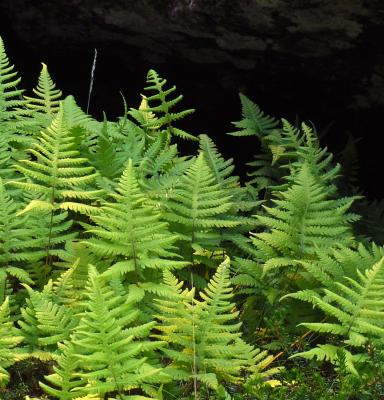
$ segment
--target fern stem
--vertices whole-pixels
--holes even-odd
[[[54,208],[52,208],[50,218],[50,224],[49,228],[48,241],[47,250],[46,263],[45,261],[46,266],[50,266],[52,259],[50,252],[51,247],[51,243],[52,229],[53,224]],[[52,189],[51,200],[51,205],[54,206],[55,202],[55,187],[54,185]],[[45,281],[45,276],[44,279]]]
[[[5,276],[3,280],[2,278],[0,281],[0,287],[1,303],[3,303],[6,297],[6,293],[7,279]]]
[[[195,314],[194,307],[193,298],[191,299],[192,311],[192,332],[193,352],[193,364],[192,368],[193,378],[194,392],[194,396],[195,400],[198,400],[197,383],[197,378],[196,376],[197,372],[196,363],[197,365],[196,354],[196,350],[195,329]],[[191,272],[191,283],[192,289],[194,285],[193,272]]]

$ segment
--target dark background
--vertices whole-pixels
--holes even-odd
[[[4,0],[0,3],[1,33],[10,59],[23,78],[21,87],[31,89],[36,83],[42,61],[46,63],[53,78],[65,95],[73,94],[81,107],[86,108],[94,48],[98,53],[90,111],[98,119],[106,112],[110,120],[124,113],[120,90],[131,107],[138,107],[148,69],[154,68],[185,96],[181,108],[195,108],[196,112],[185,120],[184,127],[192,134],[206,133],[214,139],[225,158],[233,157],[239,174],[244,178],[246,164],[257,150],[256,138],[234,138],[224,134],[234,130],[230,122],[241,119],[239,91],[245,94],[273,117],[312,122],[318,130],[327,132],[321,143],[337,154],[345,144],[349,133],[355,138],[361,137],[357,147],[360,167],[359,184],[369,198],[383,198],[384,190],[381,176],[383,171],[382,118],[384,107],[384,6],[382,1],[342,0],[337,1],[233,0],[122,1],[58,0],[54,1]],[[195,151],[196,145],[183,145],[180,150]]]

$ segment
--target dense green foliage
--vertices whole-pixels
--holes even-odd
[[[342,177],[340,171],[347,171],[326,148],[322,148],[315,130],[304,123],[297,126],[268,116],[245,95],[241,95],[242,117],[231,136],[254,136],[261,149],[250,164],[250,180],[243,185],[234,173],[233,159],[226,160],[208,135],[195,136],[178,127],[179,120],[192,114],[193,110],[175,111],[183,97],[152,69],[148,74],[147,84],[138,108],[126,108],[118,121],[98,121],[81,110],[72,96],[62,97],[44,63],[35,90],[25,95],[0,37],[0,398],[5,400],[44,399],[74,400],[175,399],[379,399],[384,397],[384,249],[380,246],[383,237],[377,210],[361,198],[353,175]],[[195,155],[180,156],[176,140],[197,142]]]

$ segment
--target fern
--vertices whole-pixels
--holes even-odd
[[[26,283],[32,283],[28,273],[22,266],[27,262],[32,262],[37,260],[42,255],[32,249],[32,236],[35,232],[27,227],[29,223],[27,216],[19,217],[16,216],[18,206],[8,194],[0,177],[0,240],[1,244],[0,253],[0,281],[4,280],[6,275],[10,275],[15,277]],[[1,292],[2,296],[0,298],[3,302],[5,294]]]
[[[45,358],[51,357],[54,358],[57,351],[57,343],[62,342],[68,339],[70,334],[78,322],[75,314],[77,310],[73,305],[70,307],[59,303],[53,293],[53,286],[51,280],[45,287],[42,292],[35,291],[27,285],[25,286],[29,295],[29,299],[27,299],[27,306],[21,311],[23,319],[18,322],[26,342],[30,347],[29,351],[38,353],[43,352]]]
[[[347,211],[354,199],[346,198],[335,200],[330,198],[327,189],[319,183],[306,164],[303,165],[294,182],[287,189],[274,193],[276,198],[272,199],[273,206],[262,206],[265,212],[256,216],[259,232],[251,233],[251,239],[236,238],[235,242],[242,252],[234,258],[234,272],[233,283],[239,285],[238,293],[244,296],[244,305],[242,317],[250,334],[264,323],[264,316],[275,313],[278,307],[276,300],[289,293],[291,298],[302,299],[313,298],[325,282],[334,279],[317,262],[320,252],[326,260],[338,244],[346,246],[354,245],[354,239],[350,224],[359,217]],[[285,307],[284,313],[289,329],[295,330],[295,325],[314,312],[309,308],[302,305],[298,308],[298,304],[291,301]]]
[[[215,179],[206,162],[203,153],[200,153],[195,161],[181,178],[170,194],[168,202],[165,205],[167,209],[166,217],[172,224],[172,228],[181,235],[182,240],[186,242],[187,246],[184,251],[184,258],[189,261],[193,261],[193,250],[196,246],[211,250],[217,249],[220,245],[220,233],[215,229],[220,228],[229,228],[238,226],[241,222],[234,219],[226,218],[225,214],[230,210],[232,205],[231,201],[232,195],[222,188],[220,184],[215,183]]]
[[[164,208],[170,194],[176,185],[182,174],[184,174],[193,161],[193,160],[187,157],[179,157],[177,154],[177,149],[176,145],[169,145],[166,140],[166,135],[159,133],[156,138],[143,153],[138,162],[137,175],[147,196],[152,199],[162,208]]]
[[[10,319],[9,308],[9,300],[10,299],[6,298],[0,307],[0,388],[5,387],[9,381],[9,373],[5,370],[15,362],[22,359],[20,351],[16,347],[23,339],[23,337],[19,335],[17,329],[13,325]]]
[[[64,351],[57,361],[58,365],[55,369],[55,374],[45,377],[54,387],[44,384],[40,384],[48,394],[54,395],[62,399],[72,399],[76,397],[88,395],[98,395],[102,397],[106,394],[117,391],[121,397],[125,394],[124,398],[131,398],[127,392],[132,389],[139,388],[146,383],[153,384],[158,384],[167,379],[164,373],[147,363],[143,354],[147,349],[155,349],[162,345],[158,342],[147,343],[144,339],[153,323],[142,326],[134,326],[133,323],[138,313],[135,309],[143,296],[143,291],[137,290],[133,287],[129,290],[129,294],[125,299],[114,292],[99,275],[94,267],[90,267],[87,289],[88,302],[86,311],[81,315],[81,319],[70,339],[64,346]]]
[[[156,269],[182,267],[187,264],[183,262],[170,260],[176,256],[173,244],[178,237],[168,231],[166,222],[161,221],[162,215],[152,207],[140,189],[131,160],[129,162],[116,189],[111,195],[114,201],[106,202],[101,208],[99,215],[90,216],[97,225],[88,231],[93,236],[86,241],[87,246],[96,254],[102,257],[108,257],[114,261],[113,265],[108,268],[103,275],[124,275],[131,272],[138,279],[145,279],[143,273],[145,269]]]
[[[345,276],[346,282],[336,282],[336,290],[324,289],[325,298],[315,297],[313,300],[314,305],[321,309],[331,320],[330,322],[310,323],[300,324],[313,331],[341,336],[344,344],[349,347],[361,348],[371,342],[382,345],[384,336],[384,302],[382,295],[384,288],[384,257],[369,269],[364,272],[357,271],[358,279],[356,280]],[[294,355],[310,358],[316,356],[322,359],[326,358],[332,361],[336,358],[332,353],[333,347],[322,347]],[[347,357],[349,361],[347,365],[351,373],[357,373],[350,356]],[[361,360],[364,361],[364,355],[360,355]]]
[[[252,234],[252,240],[259,253],[259,258],[263,263],[264,274],[272,270],[297,264],[297,260],[303,260],[312,258],[316,248],[332,248],[335,243],[346,244],[354,243],[350,223],[359,218],[355,215],[346,212],[353,202],[353,198],[344,198],[336,200],[329,199],[327,190],[315,179],[307,165],[304,163],[296,178],[296,182],[287,190],[279,193],[280,199],[274,199],[275,207],[263,206],[268,215],[260,215],[256,218],[269,229],[269,231]]]
[[[194,110],[175,111],[183,98],[154,71],[150,69],[140,107],[129,109],[123,96],[124,113],[115,121],[94,119],[78,106],[71,95],[64,99],[43,63],[36,88],[26,97],[0,39],[0,397],[18,397],[17,380],[5,389],[11,375],[25,373],[14,363],[32,357],[50,371],[41,385],[48,397],[66,400],[197,398],[228,399],[241,395],[258,398],[266,394],[262,385],[276,386],[279,382],[273,378],[281,369],[274,366],[275,359],[300,347],[297,357],[329,361],[340,376],[340,395],[351,372],[370,389],[381,377],[365,378],[380,365],[375,360],[384,353],[384,249],[368,240],[381,240],[381,204],[364,202],[353,209],[366,217],[353,233],[351,224],[359,218],[349,210],[359,196],[341,197],[348,193],[357,194],[355,165],[351,166],[349,185],[339,179],[340,168],[327,148],[323,148],[314,126],[272,118],[241,93],[242,117],[231,136],[255,136],[261,150],[250,164],[249,182],[243,186],[234,174],[233,160],[222,156],[213,140],[207,135],[194,136],[179,128],[177,124]],[[198,141],[198,155],[180,156],[174,137]],[[246,343],[245,337],[262,342],[263,351]],[[354,141],[350,141],[343,158],[354,153]],[[265,349],[282,349],[275,358]],[[229,257],[233,260],[231,277]],[[278,303],[282,295],[286,303]]]
[[[132,116],[140,125],[145,131],[144,138],[146,143],[152,142],[156,137],[156,133],[161,126],[161,125],[156,123],[158,119],[154,113],[148,110],[149,106],[147,97],[141,94],[142,100],[138,109],[131,108],[128,114]]]
[[[14,66],[10,64],[8,57],[6,53],[4,43],[0,36],[0,124],[1,130],[7,132],[7,127],[9,128],[7,122],[22,114],[17,108],[21,109],[25,104],[24,100],[21,100],[20,98],[24,90],[17,89],[17,85],[21,82],[21,78],[17,78],[17,72],[14,71]]]
[[[253,178],[245,184],[250,185],[255,185],[258,192],[264,190],[274,182],[280,178],[281,174],[276,166],[274,166],[271,157],[271,148],[268,139],[271,134],[278,131],[280,123],[277,120],[265,114],[259,107],[243,94],[240,94],[240,98],[242,107],[242,112],[243,120],[236,122],[232,122],[239,130],[227,134],[234,136],[256,136],[260,142],[262,152],[254,156],[255,160],[245,164],[253,168],[253,172],[247,172],[247,176]]]
[[[42,126],[47,126],[51,122],[54,117],[59,111],[59,103],[62,98],[62,94],[61,90],[57,89],[55,84],[52,79],[48,71],[46,64],[42,63],[42,69],[39,76],[38,83],[37,87],[32,90],[36,97],[26,96],[23,97],[27,100],[26,107],[34,112],[34,116],[36,119],[36,114],[46,119],[47,123]]]
[[[107,269],[111,265],[108,259],[104,263],[100,262],[99,257],[90,250],[82,240],[75,240],[66,243],[64,251],[62,255],[62,260],[55,263],[57,267],[64,271],[60,277],[53,283],[56,285],[69,284],[73,289],[74,293],[71,294],[71,298],[74,302],[81,298],[83,289],[85,288],[88,278],[88,268],[89,264],[96,266],[98,269],[103,270]],[[65,279],[59,284],[57,281],[61,279]]]
[[[335,365],[338,365],[340,352],[342,353],[345,361],[345,367],[348,373],[358,376],[359,374],[358,370],[357,370],[355,365],[364,363],[367,359],[366,355],[361,353],[354,354],[345,348],[340,347],[340,345],[323,344],[305,352],[295,354],[295,355],[291,357],[302,357],[308,359],[316,359],[319,361],[326,361],[330,362]]]
[[[305,289],[290,294],[284,297],[291,297],[306,301],[312,302],[315,295],[319,294],[319,290],[326,288],[333,291],[337,289],[337,282],[342,282],[347,283],[345,277],[356,279],[359,277],[358,272],[363,273],[384,256],[384,249],[372,243],[369,247],[359,243],[355,250],[346,246],[339,245],[335,248],[331,250],[324,248],[319,248],[315,250],[315,254],[316,258],[312,260],[303,260],[299,262],[305,271],[301,274],[305,279]]]
[[[121,152],[117,152],[117,147],[109,137],[108,134],[106,120],[103,125],[102,131],[98,137],[95,145],[93,151],[89,153],[88,157],[92,166],[100,173],[100,175],[110,180],[113,180],[121,175],[124,165],[125,158],[122,157]]]
[[[242,107],[242,113],[243,119],[240,121],[231,123],[240,130],[233,132],[227,134],[234,136],[257,136],[260,138],[265,135],[266,135],[278,126],[278,121],[274,119],[274,118],[264,114],[259,107],[243,94],[240,94],[240,98]]]
[[[238,177],[231,175],[234,170],[233,159],[225,160],[218,151],[214,143],[211,138],[207,135],[199,135],[199,145],[200,149],[203,153],[206,161],[212,172],[215,177],[215,182],[230,187],[234,185],[238,182]]]
[[[73,345],[69,342],[64,344],[59,344],[61,352],[60,356],[57,361],[59,365],[53,367],[54,372],[55,373],[44,377],[50,384],[40,383],[41,388],[47,393],[61,400],[71,400],[79,397],[79,393],[72,390],[83,386],[86,384],[86,380],[73,375],[77,368],[78,362]]]
[[[16,166],[17,170],[33,182],[12,182],[12,184],[23,189],[32,191],[37,194],[38,199],[31,201],[25,211],[36,209],[51,211],[56,209],[89,212],[92,212],[92,207],[87,207],[85,204],[69,201],[73,199],[87,200],[93,198],[101,192],[79,189],[82,187],[93,182],[96,177],[92,167],[83,165],[88,161],[86,159],[78,157],[78,153],[74,148],[74,139],[68,131],[64,116],[64,109],[63,105],[49,128],[42,132],[39,139],[40,143],[28,150],[30,154],[36,157],[36,161],[28,160],[20,160],[20,164]]]
[[[272,150],[278,146],[280,152],[279,156],[281,167],[288,169],[290,173],[288,179],[294,181],[296,174],[300,169],[303,163],[307,164],[313,176],[315,176],[319,183],[323,184],[327,188],[329,196],[333,194],[337,191],[334,182],[337,177],[340,170],[340,165],[333,163],[333,155],[327,151],[327,148],[321,148],[316,132],[303,122],[300,129],[296,128],[286,120],[282,118],[283,130],[273,132],[268,139],[270,143],[269,145]],[[275,162],[278,160],[275,157]]]
[[[197,140],[194,136],[180,129],[173,126],[173,123],[194,112],[194,110],[190,109],[174,113],[170,110],[181,101],[184,96],[180,95],[172,99],[169,99],[169,95],[175,91],[177,87],[173,86],[167,90],[164,87],[167,81],[159,76],[156,71],[150,70],[148,73],[147,80],[148,86],[143,90],[155,92],[156,93],[146,97],[149,107],[142,110],[144,111],[155,114],[156,118],[147,118],[147,122],[143,126],[146,128],[155,128],[166,131],[168,143],[173,135],[178,136],[184,139]],[[157,101],[157,105],[152,104]]]
[[[73,238],[75,234],[68,232],[72,222],[67,219],[67,210],[85,213],[93,212],[96,208],[84,202],[93,200],[101,191],[95,190],[82,189],[85,185],[93,183],[97,175],[91,166],[86,165],[87,160],[78,156],[78,151],[74,149],[74,137],[69,133],[64,114],[64,106],[60,105],[60,110],[50,126],[40,134],[39,141],[28,151],[36,160],[20,160],[15,167],[27,179],[9,182],[14,186],[35,193],[34,197],[19,215],[30,211],[39,216],[36,222],[42,229],[46,228],[47,232],[40,240],[46,237],[45,247],[46,251],[46,263],[51,264],[52,255],[58,254],[55,246]]]
[[[241,211],[250,214],[251,210],[255,210],[262,202],[253,196],[250,187],[245,187],[241,186],[238,177],[230,175],[234,168],[232,163],[233,159],[225,160],[218,151],[213,141],[206,135],[199,135],[200,145],[200,149],[203,153],[206,161],[211,171],[215,178],[215,183],[218,184],[231,195],[232,208],[228,211],[227,220],[238,220],[238,226],[221,232],[222,242],[226,241],[228,250],[230,250],[231,243],[236,241],[243,233],[248,233],[251,229],[256,227],[257,223],[255,219],[245,215],[239,215]]]
[[[11,165],[11,160],[17,153],[20,149],[22,155],[22,147],[30,142],[23,133],[23,126],[28,123],[25,121],[30,120],[34,124],[32,119],[28,118],[29,112],[24,108],[25,102],[22,98],[24,90],[17,87],[22,79],[17,77],[18,73],[14,70],[14,66],[9,61],[2,38],[0,37],[0,133],[0,151],[1,149],[0,166],[5,168],[0,174],[4,178],[12,178],[14,174],[8,169]]]
[[[239,313],[234,311],[234,304],[230,301],[233,295],[229,277],[229,258],[226,258],[208,284],[206,289],[200,293],[201,301],[194,298],[194,290],[183,290],[182,286],[170,272],[164,272],[164,281],[171,293],[165,294],[165,298],[157,300],[160,313],[157,317],[161,323],[157,328],[161,333],[154,337],[169,342],[169,347],[163,348],[163,352],[173,362],[165,369],[174,379],[185,381],[197,380],[202,385],[206,385],[214,390],[218,390],[219,383],[229,382],[238,383],[242,380],[241,375],[242,370],[251,370],[259,362],[266,357],[266,353],[259,354],[259,350],[247,344],[242,340],[240,330],[241,323],[235,322]]]
[[[327,185],[329,194],[333,194],[337,191],[334,182],[341,168],[338,164],[334,165],[332,154],[328,152],[326,148],[321,148],[316,133],[307,125],[302,123],[300,129],[290,124],[287,120],[282,119],[282,129],[276,120],[264,114],[257,105],[243,95],[240,95],[242,104],[242,111],[244,119],[233,124],[242,130],[228,134],[236,136],[257,136],[260,141],[262,153],[255,156],[255,160],[246,164],[255,168],[248,176],[253,177],[247,184],[255,184],[258,191],[274,189],[281,190],[288,188],[287,184],[280,185],[281,178],[289,172],[288,179],[294,180],[303,163],[307,164],[319,181]]]

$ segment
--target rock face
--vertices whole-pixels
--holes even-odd
[[[192,128],[211,135],[217,140],[218,135],[231,130],[229,121],[239,119],[240,111],[236,92],[243,91],[273,116],[312,120],[320,131],[330,124],[328,144],[336,149],[344,143],[346,131],[350,131],[355,137],[364,137],[359,146],[360,158],[364,161],[367,173],[380,167],[372,161],[380,156],[372,142],[377,140],[374,135],[381,123],[380,118],[384,108],[384,4],[382,0],[117,0],[57,0],[53,3],[47,0],[2,0],[0,7],[2,20],[7,25],[5,39],[16,40],[20,51],[27,49],[31,57],[38,52],[42,58],[47,54],[53,61],[58,60],[58,71],[65,61],[67,75],[72,71],[69,64],[76,65],[78,70],[89,68],[92,47],[101,47],[103,56],[109,60],[108,66],[99,66],[99,93],[108,93],[120,74],[125,77],[124,83],[133,89],[141,87],[145,78],[145,69],[151,67],[157,69],[173,83],[177,84],[191,104],[198,109],[197,120],[191,123]],[[252,153],[244,145],[242,161],[247,161]],[[222,139],[224,149],[230,145],[228,139]],[[106,105],[113,114],[113,102]],[[366,184],[366,189],[373,194],[373,188]]]
[[[319,0],[179,0],[109,1],[77,0],[55,1],[54,6],[51,1],[15,0],[2,0],[1,9],[11,18],[14,29],[27,40],[41,40],[70,39],[83,42],[112,40],[150,50],[155,60],[175,54],[193,62],[206,63],[232,62],[239,69],[250,69],[255,66],[259,53],[267,51],[292,55],[303,58],[319,58],[331,56],[343,51],[359,47],[368,31],[374,29],[382,24],[384,14],[381,0],[364,1],[360,0]]]

